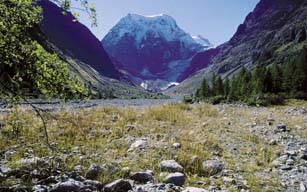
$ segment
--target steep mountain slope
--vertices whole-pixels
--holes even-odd
[[[167,15],[144,16],[133,14],[129,14],[120,20],[105,37],[102,42],[108,53],[118,60],[117,66],[116,67],[129,73],[138,79],[135,83],[139,85],[146,83],[145,81],[164,81],[167,83],[179,81],[180,74],[188,67],[190,59],[198,52],[208,48],[212,46],[208,40],[199,36],[193,38],[193,37],[179,28],[175,20],[171,17]]]
[[[43,8],[43,19],[41,25],[33,31],[33,37],[48,51],[56,54],[64,61],[68,64],[73,74],[78,76],[90,89],[95,94],[99,97],[105,97],[132,98],[137,98],[144,97],[148,98],[157,97],[157,95],[149,93],[140,88],[137,88],[119,81],[121,77],[120,73],[116,70],[114,65],[98,39],[90,32],[90,30],[80,23],[74,20],[73,16],[69,13],[63,14],[59,7],[47,0],[42,0],[36,3]]]
[[[250,70],[259,65],[269,65],[275,63],[282,64],[294,58],[299,54],[306,54],[307,10],[307,2],[303,0],[261,0],[253,11],[246,18],[243,24],[239,26],[237,31],[230,41],[218,47],[218,54],[212,58],[210,52],[206,51],[195,56],[191,62],[196,64],[190,67],[198,68],[194,66],[205,67],[211,65],[210,67],[197,72],[194,76],[187,80],[177,87],[169,90],[169,93],[188,94],[186,87],[188,87],[189,93],[194,92],[204,77],[210,78],[210,74],[215,73],[220,75],[224,78],[236,74],[243,66]]]
[[[80,23],[75,20],[72,14],[68,13],[65,15],[63,15],[62,10],[56,5],[48,0],[40,0],[37,4],[43,7],[43,20],[41,25],[41,29],[48,39],[51,42],[56,45],[66,54],[70,56],[88,64],[101,74],[104,76],[112,78],[117,79],[119,78],[119,74],[116,70],[111,60],[98,39],[91,33],[89,29]]]

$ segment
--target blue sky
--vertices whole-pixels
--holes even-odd
[[[248,13],[251,12],[259,1],[260,0],[88,0],[95,5],[98,15],[98,27],[92,28],[91,29],[96,36],[101,40],[111,28],[123,17],[130,13],[134,13],[144,15],[153,15],[161,13],[167,14],[174,17],[180,27],[187,32],[193,35],[201,35],[206,38],[208,38],[214,45],[218,45],[229,40],[235,32],[239,24],[243,22]],[[91,25],[87,15],[82,13],[79,20],[90,28]]]

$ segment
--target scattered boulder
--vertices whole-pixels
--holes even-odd
[[[120,179],[118,180],[117,180],[109,184],[108,184],[105,186],[103,191],[106,192],[129,192],[127,191],[132,190],[132,187],[129,181],[127,180]]]
[[[181,172],[183,171],[183,167],[178,163],[174,160],[165,160],[161,162],[160,165],[161,171],[171,172],[172,173],[177,172]]]
[[[101,167],[99,165],[95,164],[91,164],[85,176],[87,179],[94,180],[98,177],[100,172],[101,172]]]
[[[219,173],[223,170],[224,167],[222,162],[219,160],[206,160],[208,161],[204,161],[202,165],[204,175],[207,176],[211,176],[215,175]]]
[[[151,171],[147,171],[143,172],[138,172],[131,175],[130,179],[135,181],[139,183],[146,183],[150,181],[153,181],[154,179],[153,175]]]
[[[177,172],[175,173],[170,173],[164,180],[165,183],[173,184],[177,186],[183,186],[185,182],[185,175],[181,173]]]

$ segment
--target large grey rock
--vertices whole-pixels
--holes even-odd
[[[69,181],[59,183],[54,186],[50,191],[51,192],[80,192],[81,190],[85,190],[86,186],[81,182],[71,179],[67,180]]]
[[[132,187],[129,181],[121,179],[117,180],[111,183],[106,185],[104,188],[104,192],[129,192],[127,191],[132,190]]]
[[[200,188],[192,187],[188,187],[182,192],[209,192],[207,190]]]
[[[98,177],[100,172],[101,172],[101,167],[99,165],[95,164],[91,164],[85,176],[87,179],[94,180]]]
[[[148,171],[144,172],[138,172],[131,175],[130,179],[135,181],[139,183],[146,183],[150,181],[153,181],[154,179],[154,178],[151,171]]]
[[[185,182],[185,175],[181,173],[177,173],[179,172],[175,173],[170,173],[164,180],[165,183],[168,183],[173,184],[177,186],[183,186]]]
[[[224,167],[222,161],[218,160],[206,160],[208,161],[204,161],[202,165],[204,175],[207,176],[211,176],[215,175],[219,173],[223,170]]]
[[[177,172],[181,172],[183,171],[183,167],[178,163],[174,160],[165,160],[161,162],[160,165],[161,171],[172,172],[172,173]]]

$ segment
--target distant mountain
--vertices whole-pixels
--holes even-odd
[[[167,15],[144,16],[133,14],[129,14],[120,20],[105,37],[102,41],[105,48],[110,55],[118,60],[116,67],[121,70],[127,71],[132,76],[138,80],[134,83],[149,88],[149,85],[161,85],[157,87],[153,86],[149,90],[158,90],[163,88],[172,82],[177,82],[182,79],[179,78],[182,72],[184,72],[189,65],[191,59],[196,53],[212,47],[212,44],[206,39],[200,36],[193,37],[179,28],[175,20],[171,17]],[[154,83],[149,81],[157,81],[160,83]]]
[[[125,83],[121,82],[122,75],[115,67],[109,56],[104,49],[100,41],[91,33],[89,29],[77,21],[75,19],[71,13],[67,13],[63,14],[62,9],[48,0],[39,0],[36,5],[43,7],[43,19],[40,26],[33,30],[32,35],[47,51],[57,54],[62,60],[68,64],[72,74],[76,75],[82,81],[90,88],[91,92],[100,97],[108,97],[112,96],[120,98],[148,98],[157,97],[156,94],[149,93],[140,88],[134,87]]]
[[[36,3],[43,8],[43,20],[41,25],[41,29],[50,42],[54,44],[59,48],[66,54],[83,62],[88,64],[92,67],[102,75],[110,78],[119,79],[119,74],[100,42],[91,32],[89,29],[77,21],[71,13],[63,14],[62,10],[56,5],[48,0],[41,0]]]
[[[260,65],[283,64],[296,59],[298,55],[305,54],[307,58],[307,43],[306,39],[307,33],[307,0],[261,0],[253,11],[246,18],[243,24],[240,25],[233,37],[229,41],[215,49],[202,52],[197,54],[192,60],[192,64],[185,70],[190,70],[189,75],[193,71],[201,69],[200,71],[194,72],[194,76],[187,79],[178,86],[168,91],[171,94],[190,94],[195,92],[201,81],[204,77],[209,79],[213,73],[221,75],[224,78],[231,77],[244,67],[251,70]]]

